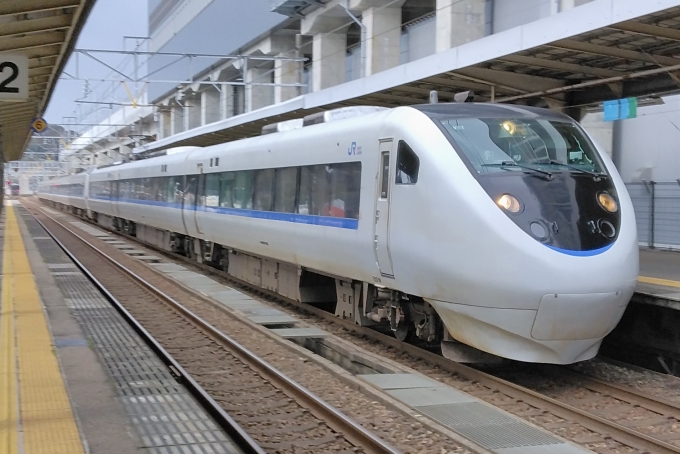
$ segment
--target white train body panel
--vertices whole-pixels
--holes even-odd
[[[620,222],[615,240],[596,253],[583,255],[549,247],[529,235],[502,209],[478,181],[437,124],[422,111],[405,107],[368,115],[131,163],[92,171],[92,181],[192,174],[361,161],[361,185],[358,226],[340,227],[213,212],[207,209],[182,209],[182,203],[172,206],[120,200],[116,202],[90,200],[90,210],[208,241],[343,278],[373,283],[423,298],[435,308],[453,338],[487,352],[521,361],[569,363],[594,357],[604,336],[616,326],[634,290],[638,273],[638,251],[635,221],[631,201],[613,164],[601,149],[598,153],[618,196]],[[390,173],[389,206],[380,204],[381,141],[391,138],[390,166],[393,171],[400,139],[412,147],[420,161],[417,184],[397,185]],[[83,202],[43,193],[41,197],[75,206]],[[376,226],[376,208],[385,223],[385,231]],[[376,232],[380,243],[378,253],[374,246]],[[219,165],[209,166],[218,157]]]

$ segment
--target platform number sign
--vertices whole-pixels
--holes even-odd
[[[26,56],[13,54],[0,54],[0,101],[26,101],[28,98],[28,59]]]

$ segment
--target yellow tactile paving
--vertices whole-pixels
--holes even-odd
[[[664,279],[641,276],[637,278],[639,282],[649,284],[662,286],[680,288],[680,282],[678,281]]]
[[[18,454],[18,411],[17,406],[16,369],[14,321],[11,293],[11,280],[6,271],[10,266],[10,254],[5,254],[3,258],[3,269],[4,273],[2,281],[2,298],[0,306],[0,452],[11,454]]]
[[[70,403],[53,348],[53,344],[13,207],[6,206],[5,236],[3,262],[2,296],[0,315],[0,453],[17,454],[80,454],[84,452]],[[22,435],[20,452],[18,432],[20,427]],[[19,402],[17,410],[17,395]]]

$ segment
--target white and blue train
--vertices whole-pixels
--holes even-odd
[[[432,342],[458,342],[495,355],[521,361],[566,364],[594,357],[603,339],[618,323],[634,290],[638,273],[638,250],[635,220],[630,198],[612,162],[573,120],[554,111],[520,106],[464,103],[393,108],[349,108],[312,115],[288,128],[274,126],[272,133],[210,147],[175,150],[167,155],[99,169],[42,184],[39,198],[129,233],[146,242],[222,268],[235,277],[299,301],[326,305],[338,315],[362,325],[389,325],[399,339],[413,337]]]

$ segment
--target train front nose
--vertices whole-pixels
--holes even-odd
[[[633,291],[617,291],[604,293],[561,293],[546,294],[541,298],[531,331],[531,338],[541,341],[558,341],[596,339],[605,337],[616,325],[622,316]]]

